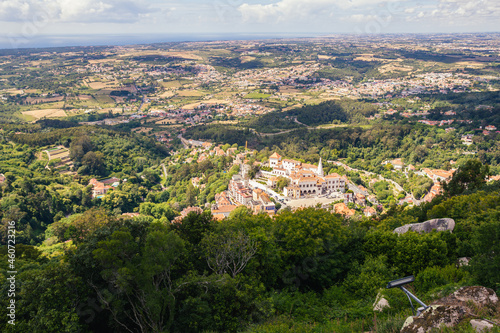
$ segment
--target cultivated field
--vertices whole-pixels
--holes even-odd
[[[177,92],[178,95],[184,97],[200,97],[205,95],[205,94],[199,91],[195,90],[182,90]]]
[[[40,110],[26,111],[22,112],[23,115],[30,116],[36,118],[37,120],[43,118],[55,118],[66,117],[67,115],[65,111],[61,109],[43,109],[45,110]]]

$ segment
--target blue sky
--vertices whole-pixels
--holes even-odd
[[[425,0],[421,1],[371,0],[213,0],[206,1],[188,0],[3,0],[0,3],[0,30],[4,35],[20,35],[31,38],[46,35],[81,34],[103,34],[168,33],[172,34],[187,33],[296,33],[302,34],[367,33],[422,33],[445,32],[500,32],[500,0]]]

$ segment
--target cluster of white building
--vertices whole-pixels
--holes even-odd
[[[272,216],[276,213],[276,206],[267,193],[261,189],[257,188],[251,188],[249,184],[249,180],[238,174],[233,176],[229,184],[228,190],[220,193],[215,196],[216,204],[212,206],[212,213],[215,218],[220,220],[228,217],[233,210],[240,206],[245,206],[251,210],[255,214],[266,213]]]
[[[269,166],[273,169],[267,183],[268,187],[276,187],[280,176],[290,180],[290,184],[282,190],[284,195],[291,198],[297,199],[305,196],[330,194],[336,192],[344,193],[347,179],[335,173],[325,176],[322,165],[321,158],[318,166],[313,165],[290,159],[283,159],[280,155],[275,152],[269,157]]]

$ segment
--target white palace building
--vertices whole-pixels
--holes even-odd
[[[267,185],[270,187],[275,187],[279,176],[287,178],[290,180],[289,186],[284,188],[284,195],[291,198],[297,199],[306,196],[328,194],[335,192],[345,193],[346,178],[335,173],[325,176],[323,170],[321,158],[318,166],[313,165],[290,159],[284,159],[275,152],[269,157],[269,166],[273,169],[271,173],[273,176],[268,179]]]

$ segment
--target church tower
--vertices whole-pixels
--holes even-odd
[[[322,177],[324,177],[324,173],[322,164],[322,160],[320,156],[320,159],[318,167],[317,174]]]

